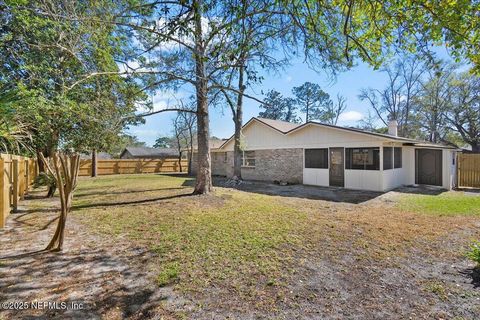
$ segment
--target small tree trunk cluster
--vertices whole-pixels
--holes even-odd
[[[61,206],[61,210],[56,230],[51,240],[45,249],[46,250],[61,251],[63,247],[64,237],[64,233],[66,225],[67,216],[71,208],[73,197],[73,193],[77,185],[77,181],[80,163],[80,156],[77,154],[69,155],[54,153],[52,157],[52,161],[47,161],[41,153],[40,156],[45,167],[48,171],[55,176],[60,197]],[[52,163],[53,161],[53,169],[52,167]]]

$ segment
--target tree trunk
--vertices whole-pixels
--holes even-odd
[[[188,175],[192,175],[192,168],[193,150],[193,135],[191,125],[189,128],[189,143],[188,162]]]
[[[44,162],[41,158],[45,158],[43,157],[49,158],[53,157],[56,151],[56,144],[52,143],[51,143],[45,148],[44,153],[36,153],[39,158],[42,165],[42,167],[43,171],[39,171],[49,174]],[[48,186],[48,189],[46,197],[51,199],[54,195],[56,191],[56,186]]]
[[[91,168],[91,177],[97,177],[97,170],[98,166],[97,155],[97,150],[95,149],[92,150]]]
[[[308,101],[307,100],[306,109],[306,121],[304,122],[308,123],[309,121],[309,109],[310,109]]]
[[[179,170],[181,174],[183,172],[182,163],[182,151],[179,151],[179,159],[178,157],[179,165]]]
[[[41,157],[49,173],[55,175],[60,197],[61,210],[56,230],[51,240],[45,249],[48,250],[61,251],[63,247],[67,216],[71,208],[73,197],[73,193],[76,187],[80,163],[80,159],[79,155],[68,156],[64,155],[59,155],[55,153],[53,156],[53,169],[49,166],[42,154]]]
[[[243,95],[245,90],[244,79],[244,71],[243,60],[239,69],[239,78],[238,82],[239,88],[239,92],[237,96],[237,100],[236,111],[233,116],[234,120],[235,127],[234,140],[234,162],[233,179],[238,180],[242,179],[241,173],[242,159],[241,138],[241,132],[243,120]]]
[[[199,111],[197,117],[197,131],[198,129],[197,138],[198,142],[197,163],[198,167],[197,172],[196,183],[194,191],[194,194],[206,194],[212,191],[211,164],[209,142],[209,124],[208,108],[206,99],[206,95],[199,94],[197,97],[197,105]]]
[[[203,41],[202,20],[203,0],[194,1],[193,6],[195,26],[195,50],[196,78],[197,130],[197,139],[198,149],[197,158],[198,166],[196,182],[193,194],[209,194],[212,190],[211,164],[209,142],[209,123],[208,100],[208,83],[206,75],[205,62],[205,50]]]
[[[45,172],[45,168],[43,163],[40,157],[40,153],[42,152],[38,150],[36,151],[37,157],[38,173],[41,173]]]

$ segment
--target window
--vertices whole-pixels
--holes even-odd
[[[216,163],[218,155],[217,153],[213,153],[213,159]]]
[[[305,149],[305,168],[324,168],[324,169],[328,168],[328,150],[329,149],[326,148],[322,149]]]
[[[346,169],[365,170],[379,170],[379,152],[380,154],[379,148],[346,148]]]
[[[255,167],[255,151],[243,151],[242,154],[242,166],[247,167]]]
[[[400,147],[395,147],[394,150],[394,168],[402,168],[402,148]]]
[[[223,162],[226,163],[227,163],[227,158],[228,160],[227,156],[227,152],[224,152],[224,157]]]
[[[393,148],[391,147],[383,147],[383,170],[388,170],[393,168]]]

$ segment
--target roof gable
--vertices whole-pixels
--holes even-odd
[[[317,126],[333,130],[342,132],[368,136],[376,139],[397,142],[401,142],[416,145],[429,145],[433,147],[448,148],[454,148],[454,147],[431,143],[423,141],[384,134],[368,131],[357,128],[344,127],[311,121],[303,124],[291,123],[283,121],[252,117],[242,128],[243,130],[256,123],[266,126],[284,135],[288,135],[299,131],[311,126]],[[233,135],[221,145],[219,149],[226,147],[228,143],[232,141],[234,136]]]
[[[301,126],[302,124],[297,123],[293,123],[280,120],[276,120],[264,118],[258,118],[257,116],[256,120],[273,128],[283,133],[285,133],[297,128]]]

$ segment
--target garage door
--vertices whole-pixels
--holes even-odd
[[[416,184],[433,185],[438,186],[442,186],[442,150],[428,149],[416,149]]]

